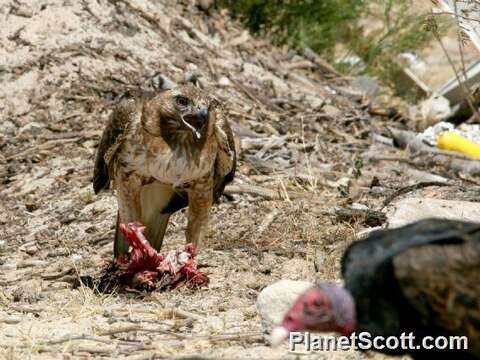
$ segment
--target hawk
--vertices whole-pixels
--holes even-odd
[[[188,206],[188,223],[186,231],[186,241],[198,247],[204,237],[212,204],[220,198],[227,183],[233,181],[236,164],[236,154],[232,130],[218,102],[205,91],[190,84],[164,91],[139,93],[131,98],[123,100],[116,106],[103,133],[96,155],[93,182],[95,194],[109,188],[111,182],[116,191],[118,206],[117,225],[114,243],[114,257],[128,253],[128,244],[119,229],[121,223],[140,222],[146,226],[146,237],[156,250],[160,250],[170,216],[175,212]]]

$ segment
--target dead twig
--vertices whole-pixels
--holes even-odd
[[[270,226],[273,222],[279,213],[280,212],[278,209],[274,209],[268,214],[267,214],[258,228],[257,231],[254,236],[255,236],[254,242],[257,242],[255,241],[261,238],[261,237]]]
[[[45,345],[57,345],[67,343],[72,341],[83,340],[99,342],[107,344],[111,344],[111,340],[109,339],[104,339],[97,337],[89,335],[83,334],[79,335],[68,335],[57,339],[51,340],[44,342]]]
[[[406,157],[398,156],[385,156],[369,155],[364,157],[365,159],[366,160],[374,162],[383,161],[388,161],[404,163],[414,166],[418,165],[411,159]]]
[[[142,332],[159,333],[165,335],[169,335],[177,339],[183,340],[189,338],[186,336],[178,333],[172,332],[168,330],[156,328],[146,328],[140,325],[134,324],[136,325],[129,325],[122,327],[114,329],[110,329],[98,332],[97,334],[100,336],[108,336],[115,335],[120,333],[135,332]]]
[[[264,340],[262,333],[256,332],[252,333],[238,333],[226,334],[216,335],[200,336],[196,336],[188,337],[189,340],[205,340],[213,342],[232,341],[243,341],[247,340],[252,341],[259,341],[263,342]]]
[[[76,354],[84,353],[96,355],[105,354],[110,354],[115,351],[116,347],[112,346],[108,346],[88,345],[79,345],[79,346],[75,348],[73,352]]]
[[[225,189],[225,194],[229,195],[236,194],[247,194],[259,196],[269,200],[281,200],[282,198],[280,193],[278,190],[274,190],[254,185],[246,184],[240,184],[236,185],[228,185]]]
[[[72,275],[75,271],[73,268],[68,268],[64,270],[59,272],[54,273],[40,274],[40,277],[45,280],[57,280],[62,278],[68,275]]]
[[[265,106],[271,109],[277,111],[282,112],[285,110],[284,109],[277,105],[271,102],[269,99],[262,96],[258,94],[254,94],[250,89],[242,84],[238,81],[234,80],[231,81],[246,95],[252,100],[256,103],[262,107]]]
[[[77,138],[78,139],[86,140],[95,138],[99,138],[101,136],[101,132],[99,131],[92,131],[88,132],[61,132],[54,134],[50,134],[42,136],[40,137],[46,140],[60,140]]]
[[[431,27],[435,38],[439,44],[449,63],[451,67],[454,72],[456,79],[463,93],[463,95],[468,104],[471,109],[473,114],[480,118],[478,110],[474,105],[474,101],[471,95],[470,90],[468,86],[466,74],[463,54],[463,50],[460,48],[460,53],[462,62],[463,70],[463,76],[465,81],[462,81],[461,77],[441,38],[436,26]],[[459,19],[460,18],[456,17],[457,24],[460,25]],[[454,1],[455,7],[455,13],[456,11],[456,1]]]
[[[53,149],[56,145],[75,142],[81,139],[81,137],[73,137],[75,138],[60,139],[47,141],[39,145],[34,146],[27,149],[18,153],[11,155],[5,158],[5,160],[9,161],[15,159],[21,158],[31,153],[40,151],[41,150],[46,150]]]
[[[303,51],[303,55],[309,60],[313,62],[323,73],[332,75],[336,77],[342,78],[343,76],[334,69],[332,65],[330,65],[327,61],[323,60],[320,56],[311,49],[306,47]]]
[[[366,209],[367,210],[359,209],[344,208],[340,208],[335,210],[335,214],[338,221],[345,221],[351,223],[360,223],[369,227],[376,227],[381,225],[386,222],[387,218],[384,212],[374,210]]]
[[[165,315],[165,316],[173,318],[187,319],[191,319],[199,321],[202,321],[206,318],[202,316],[191,312],[180,309],[170,308],[172,309],[167,309],[163,310]]]
[[[137,325],[127,325],[127,326],[111,329],[101,331],[97,332],[97,335],[102,336],[106,336],[115,335],[121,333],[135,332],[144,330],[143,326]]]
[[[449,186],[453,186],[453,184],[442,182],[434,181],[430,181],[432,182],[421,182],[416,184],[403,187],[397,190],[391,195],[386,198],[383,203],[382,209],[389,205],[394,199],[402,195],[404,195],[410,192],[428,187],[436,186],[441,187]]]

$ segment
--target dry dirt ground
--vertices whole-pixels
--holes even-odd
[[[418,173],[412,172],[405,161],[391,161],[404,156],[392,147],[372,140],[372,133],[385,133],[385,123],[404,128],[407,123],[400,118],[371,117],[366,100],[349,88],[347,81],[324,72],[321,65],[284,48],[276,48],[264,40],[254,39],[222,11],[203,12],[188,1],[149,0],[15,1],[0,0],[0,180],[0,359],[82,359],[97,358],[160,359],[180,358],[194,354],[207,358],[297,359],[284,348],[272,349],[265,342],[255,304],[258,292],[278,279],[339,280],[339,259],[345,247],[359,234],[378,224],[361,216],[340,216],[337,210],[352,207],[380,210],[382,201],[402,186],[418,182]],[[226,198],[214,210],[209,233],[198,260],[200,267],[212,280],[207,288],[148,294],[129,293],[98,295],[86,287],[72,287],[80,275],[97,275],[112,256],[112,241],[117,202],[112,194],[94,195],[91,184],[94,152],[112,105],[125,90],[150,86],[157,72],[178,83],[196,76],[200,85],[212,91],[225,105],[241,146],[237,177]],[[177,213],[167,233],[166,249],[184,242],[185,214]],[[466,191],[430,187],[426,196],[476,198],[479,191],[472,184]],[[351,353],[301,355],[307,359],[364,359],[374,355]],[[392,156],[388,161],[372,161],[378,154]],[[427,168],[428,171],[451,175],[441,169]]]

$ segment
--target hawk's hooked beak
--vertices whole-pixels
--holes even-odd
[[[204,123],[208,120],[209,112],[209,111],[208,107],[202,107],[198,113],[198,116],[200,120]]]
[[[202,107],[198,112],[186,115],[181,117],[182,123],[190,130],[198,141],[201,137],[201,133],[204,126],[207,122],[209,117],[209,111],[207,107]]]

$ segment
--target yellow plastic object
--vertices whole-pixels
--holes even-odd
[[[476,159],[480,159],[480,144],[475,143],[467,139],[455,132],[451,131],[441,134],[437,139],[437,144],[438,148],[462,153],[471,158]]]

